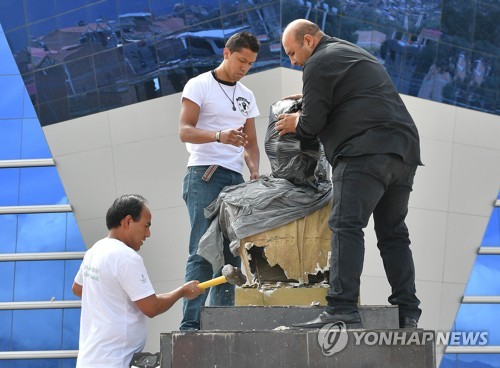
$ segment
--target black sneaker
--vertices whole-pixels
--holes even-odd
[[[321,328],[326,325],[331,323],[340,322],[344,322],[347,328],[362,328],[361,318],[358,312],[355,312],[343,314],[333,314],[326,311],[323,311],[319,316],[312,320],[305,322],[292,324],[293,327],[306,328]]]
[[[417,321],[415,318],[411,317],[401,317],[399,320],[399,327],[402,329],[417,329],[418,327]]]

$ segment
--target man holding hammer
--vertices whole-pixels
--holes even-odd
[[[137,253],[146,239],[150,236],[151,212],[146,204],[146,200],[141,195],[123,195],[115,200],[106,215],[106,223],[109,230],[108,236],[94,244],[86,253],[72,287],[73,293],[82,298],[82,304],[79,345],[79,351],[76,368],[106,367],[111,368],[127,368],[134,354],[142,350],[146,342],[147,332],[146,317],[152,318],[168,310],[181,298],[192,299],[203,293],[203,289],[198,287],[198,281],[189,281],[182,286],[168,293],[156,294],[151,284],[141,256]]]

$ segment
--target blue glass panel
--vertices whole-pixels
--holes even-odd
[[[145,40],[145,41],[134,43],[129,43],[123,47],[123,54],[127,61],[129,78],[132,83],[142,80],[149,73],[157,72],[158,68],[158,59],[156,49],[150,40]]]
[[[76,365],[76,359],[27,359],[23,360],[19,359],[20,360],[11,360],[5,362],[10,362],[9,365],[3,366],[1,364],[2,361],[0,361],[0,368],[58,368],[62,366],[70,368],[74,368]],[[74,365],[63,365],[68,363],[66,362],[68,361]]]
[[[462,46],[470,46],[473,40],[474,29],[473,25],[477,10],[477,5],[476,1],[468,1],[454,2],[442,1],[441,27],[441,31],[448,36],[446,41],[452,44],[456,44]]]
[[[183,6],[183,1],[171,0],[150,0],[150,6],[152,14],[155,20],[155,24],[160,24],[162,29],[161,33],[167,34],[184,27],[184,17],[179,15],[176,10],[179,6]]]
[[[125,63],[121,54],[121,49],[113,49],[94,55],[94,62],[97,81],[97,86],[100,88],[107,86],[125,83],[127,79],[127,72]]]
[[[0,310],[0,351],[11,351],[11,340],[12,314],[13,312],[9,310]]]
[[[498,317],[500,314],[500,304],[462,304],[460,307],[455,320],[454,331],[466,332],[470,331],[477,332],[488,332],[488,340],[487,345],[500,345],[500,330],[498,327]]]
[[[51,158],[52,156],[44,135],[38,119],[24,119],[23,122],[22,143],[21,154],[21,158],[25,159],[46,158]]]
[[[220,16],[220,12],[218,0],[184,0],[184,8],[186,23],[188,26],[195,25],[208,21],[212,20]]]
[[[127,83],[120,83],[100,88],[98,91],[98,96],[100,111],[106,111],[115,108],[121,107],[130,104],[136,101],[131,101],[130,97],[135,93],[135,88]]]
[[[63,55],[66,49],[69,56],[78,50],[78,46],[81,46],[81,42],[83,34],[95,29],[87,20],[87,12],[84,6],[77,9],[74,2],[60,1],[61,5],[65,4],[68,8],[70,7],[74,10],[61,13],[56,18],[57,26],[61,33],[60,44],[56,49],[61,51]]]
[[[30,39],[30,50],[34,69],[39,69],[46,68],[59,63],[71,54],[71,49],[64,52],[60,49],[62,49],[63,40],[67,39],[71,33],[67,32],[62,33],[59,29],[56,18],[51,18],[35,23],[31,23],[28,27],[28,35]]]
[[[0,33],[0,75],[14,74],[18,74],[19,72],[17,65],[12,55],[11,49],[7,42],[7,38],[6,40],[5,35],[6,34]]]
[[[35,107],[37,96],[36,97],[36,92],[35,73],[31,72],[31,67],[29,72],[27,72],[23,73],[22,76],[24,83],[26,87],[26,91],[28,95],[27,100],[25,97],[24,109],[29,109],[27,106],[30,99],[33,106],[34,107]],[[35,115],[31,117],[37,117],[36,112]],[[30,117],[29,115],[24,116],[26,117]]]
[[[237,13],[239,14],[234,14],[226,16],[221,18],[222,26],[223,29],[239,28],[247,25],[246,16],[245,18],[244,13]]]
[[[444,354],[439,368],[500,368],[500,354]]]
[[[411,78],[411,82],[408,94],[414,96],[418,96],[429,99],[438,101],[442,101],[444,85],[442,82],[444,80],[441,75],[442,74],[446,80],[447,77],[444,71],[444,61],[441,54],[438,55],[438,42],[428,42],[420,47],[420,51],[415,57],[415,63],[413,67],[413,74]]]
[[[432,70],[428,60],[437,49],[450,62],[448,74],[455,80],[447,87],[440,85],[436,77],[428,84],[439,93],[428,98],[456,105],[497,114],[500,99],[496,72],[500,63],[494,51],[499,43],[498,3],[493,1],[470,1],[453,4],[449,2],[427,1],[412,5],[400,2],[376,7],[372,3],[332,1],[308,8],[307,2],[287,1],[270,1],[188,0],[184,1],[164,0],[112,1],[74,0],[27,0],[26,6],[19,0],[3,0],[0,5],[7,12],[0,12],[0,23],[4,24],[5,34],[16,55],[16,60],[33,99],[38,97],[36,109],[42,126],[140,101],[181,91],[185,83],[175,76],[172,84],[169,77],[180,65],[167,65],[173,60],[180,60],[187,65],[180,74],[200,73],[210,65],[206,62],[189,71],[192,62],[180,47],[173,52],[167,51],[175,39],[150,42],[150,35],[169,35],[186,29],[186,24],[196,27],[193,31],[219,28],[213,21],[220,22],[225,29],[245,24],[262,39],[262,50],[252,73],[274,67],[280,47],[274,20],[279,3],[283,25],[294,19],[305,16],[323,26],[327,34],[349,39],[358,31],[367,31],[381,28],[390,29],[387,34],[399,43],[418,38],[440,44],[428,51],[422,46],[418,55],[413,55],[408,48],[395,51],[388,39],[388,54],[396,60],[387,64],[390,74],[400,91],[418,97],[425,76]],[[91,53],[97,54],[122,44],[122,35],[129,40],[145,40],[146,49],[152,50],[146,56],[127,54],[131,61],[132,71],[128,76],[134,98],[125,98],[127,84],[110,74],[105,78],[98,73],[92,79],[85,69],[80,79],[71,73],[70,82],[76,83],[75,91],[66,90],[66,77],[59,71],[47,69],[49,65],[71,59],[78,60]],[[453,46],[469,52],[468,79],[462,87],[457,81],[454,66],[459,55],[453,50]],[[38,77],[38,84],[29,83],[25,75],[34,67],[49,73],[47,80]],[[80,89],[82,80],[99,82],[88,95]],[[23,26],[25,8],[31,22],[29,32],[33,36],[28,49],[28,31]],[[82,32],[86,34],[88,44],[75,48],[67,47],[81,43]],[[130,13],[151,13],[152,17],[131,17]],[[23,104],[28,116],[35,117],[29,105]],[[281,54],[283,66],[290,67],[288,59]],[[188,50],[198,63],[197,50]],[[160,88],[150,88],[156,80]],[[475,86],[476,76],[483,81]],[[69,101],[67,94],[76,96]],[[161,67],[158,76],[158,59]]]
[[[465,295],[470,296],[489,296],[500,295],[500,283],[497,281],[500,280],[500,255],[478,255],[476,259],[465,291]]]
[[[59,300],[63,300],[64,278],[64,260],[58,260],[56,261],[16,261],[14,296],[14,301],[42,301]]]
[[[14,310],[13,315],[12,344],[12,351],[33,350],[60,350],[62,345],[62,310],[58,309],[48,309],[44,310]]]
[[[66,98],[68,93],[73,94],[74,92],[72,89],[73,86],[72,75],[69,70],[65,70],[64,66],[60,65],[52,67],[39,68],[34,74],[35,80],[34,78],[38,105],[51,101]],[[53,114],[57,114],[60,113],[58,108]],[[73,74],[76,71],[72,70]],[[67,88],[71,90],[68,92]]]
[[[74,217],[73,213],[67,213],[67,220],[66,251],[86,251],[86,247],[77,223]]]
[[[2,0],[0,3],[0,22],[1,26],[5,32],[9,31],[11,29],[16,28],[26,23],[24,12],[24,2],[17,0]]]
[[[0,215],[0,253],[14,253],[16,248],[17,232],[17,215],[11,214]]]
[[[23,111],[23,100],[25,87],[22,79],[17,75],[11,76],[2,76],[2,83],[0,83],[0,96],[3,96],[0,100],[0,119],[13,118],[18,118],[22,117]]]
[[[96,80],[94,67],[92,58],[88,57],[85,57],[74,61],[68,62],[67,61],[64,72],[67,79],[70,79],[70,90],[67,92],[71,95],[81,94],[94,91],[96,90]]]
[[[485,232],[484,236],[482,240],[481,246],[500,246],[500,207],[494,207]]]
[[[19,225],[17,247],[17,252],[21,253],[24,252],[60,252],[65,251],[66,217],[66,213],[44,213],[40,214],[20,214],[18,219]]]
[[[233,0],[221,0],[219,1],[220,5],[220,11],[222,16],[228,15],[231,14],[235,16],[239,16],[240,15],[236,13],[240,13],[244,8],[244,6],[245,2],[237,2]]]
[[[53,15],[54,15],[55,11],[55,0],[25,0],[27,17],[28,22],[34,22],[43,19],[48,18]]]
[[[132,14],[133,13],[139,17],[135,19],[141,19],[143,15],[152,13],[149,6],[149,0],[137,0],[133,1],[125,0],[116,0],[118,14],[120,15],[120,20],[123,20],[122,16],[129,14],[131,18]],[[125,17],[128,18],[130,17]]]
[[[62,349],[74,350],[78,350],[80,320],[81,308],[75,309],[65,309],[63,313],[63,334]]]
[[[98,95],[96,90],[76,95],[71,97],[69,101],[69,106],[68,106],[71,119],[99,112],[100,112]]]
[[[23,117],[26,118],[34,118],[36,119],[37,117],[33,104],[28,91],[27,88],[31,89],[33,84],[32,85],[32,81],[27,81],[25,78],[24,80],[26,88],[24,96],[23,105]]]
[[[189,52],[187,48],[183,43],[181,37],[170,38],[166,38],[156,43],[156,47],[157,53],[159,60],[160,70],[166,74],[173,68],[175,68],[177,64],[185,63],[185,59],[189,56]]]
[[[36,107],[37,115],[39,119],[41,126],[44,126],[71,119],[70,118],[69,107],[67,98],[62,98],[64,99],[55,100],[42,104],[38,104]]]
[[[73,294],[71,289],[76,275],[78,271],[81,264],[82,260],[66,260],[65,272],[64,293],[64,300],[79,300],[81,299]]]
[[[93,1],[87,6],[85,8],[87,15],[87,20],[89,24],[95,24],[97,20],[110,21],[114,21],[116,25],[118,21],[118,15],[116,7],[116,2],[113,0],[107,0],[105,1]]]
[[[55,0],[55,10],[56,14],[59,14],[64,12],[68,12],[72,10],[80,8],[85,6],[88,3],[93,1],[91,0],[74,0],[70,1],[64,0]]]
[[[244,22],[244,25],[251,27],[250,31],[255,34],[261,43],[260,51],[256,62],[250,71],[250,73],[255,73],[259,71],[279,66],[280,64],[280,54],[281,48],[280,37],[281,33],[280,14],[280,9],[279,2],[274,2],[272,3],[261,7],[252,12],[248,11],[245,13],[247,18]]]
[[[77,24],[61,27],[64,33],[69,33],[73,36],[70,38],[66,37],[62,39],[60,47],[63,50],[68,50],[70,56],[64,61],[68,61],[98,53],[103,51],[103,50],[116,47],[119,42],[117,34],[115,33],[116,27],[114,21],[110,21],[99,19],[93,19],[88,22],[81,20]],[[59,17],[58,22],[66,24],[68,20],[65,14]],[[82,9],[74,16],[88,16],[86,9]]]
[[[61,364],[62,362],[61,368],[74,368],[76,365],[76,358],[70,358],[66,359],[61,359]]]
[[[246,19],[245,23],[250,27],[250,32],[254,33],[261,41],[266,42],[267,39],[279,39],[281,26],[279,21],[280,17],[280,6],[279,2],[270,2],[263,6],[252,8],[254,9],[247,9],[245,13]]]
[[[33,205],[56,204],[68,204],[66,195],[58,174],[55,167],[37,167],[35,168],[25,168],[21,169],[21,180],[19,200],[19,205]]]
[[[14,274],[14,269],[15,265],[14,262],[0,262],[0,302],[9,302],[13,301],[13,296]]]
[[[11,160],[20,158],[21,148],[21,140],[22,124],[22,120],[0,120],[0,135],[1,139],[0,150],[0,160]]]
[[[164,88],[162,83],[162,90],[167,91],[173,90],[174,92],[169,93],[181,92],[187,82],[194,74],[192,64],[189,62],[171,69],[167,72],[168,71],[162,71],[163,75],[160,77],[164,77],[168,82],[168,88]]]
[[[30,62],[30,56],[28,51],[28,43],[29,45],[27,29],[26,27],[22,27],[5,33],[6,38],[18,65],[18,68],[21,73],[27,72]]]
[[[19,185],[20,169],[16,168],[11,169],[9,168],[2,168],[0,171],[0,206],[14,206],[18,205],[19,193]]]

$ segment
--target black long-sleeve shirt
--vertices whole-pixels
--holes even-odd
[[[323,36],[310,58],[306,62],[303,69],[303,97],[302,112],[296,132],[299,137],[310,138],[317,135],[323,144],[328,161],[332,164],[336,156],[357,156],[365,154],[390,153],[398,154],[408,163],[421,165],[418,130],[384,67],[370,54],[361,48],[343,40],[327,36]]]

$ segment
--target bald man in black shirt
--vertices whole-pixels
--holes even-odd
[[[416,328],[421,313],[415,287],[415,272],[408,231],[405,221],[408,210],[408,203],[417,166],[421,165],[418,130],[384,67],[370,54],[361,48],[346,41],[325,35],[315,23],[302,19],[298,19],[289,24],[284,31],[282,40],[283,46],[292,63],[303,67],[303,93],[289,98],[302,98],[302,112],[281,115],[276,127],[280,134],[296,133],[299,138],[319,137],[324,146],[326,157],[332,166],[333,204],[328,226],[333,232],[331,243],[331,266],[326,310],[313,320],[294,325],[305,328],[319,328],[327,324],[341,321],[352,327],[358,327],[362,325],[357,306],[364,258],[364,229],[373,213],[377,243],[392,292],[388,299],[391,304],[399,306],[399,322],[401,328]]]

